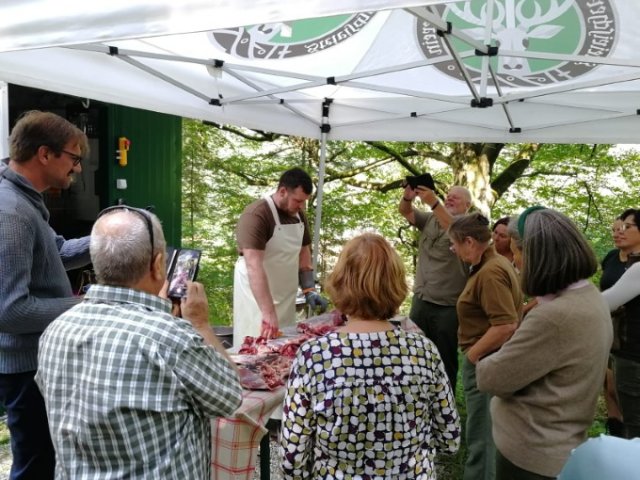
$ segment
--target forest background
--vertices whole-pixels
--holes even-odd
[[[613,247],[610,230],[613,219],[628,208],[640,207],[637,197],[640,184],[640,152],[627,146],[571,144],[541,144],[358,142],[332,141],[327,146],[317,277],[320,285],[333,266],[344,242],[361,231],[374,231],[383,235],[393,244],[404,259],[410,284],[415,270],[417,231],[409,226],[397,210],[402,191],[401,183],[404,176],[432,172],[440,197],[453,185],[465,185],[472,192],[475,208],[483,212],[493,221],[505,215],[517,214],[530,205],[540,204],[560,210],[573,219],[591,242],[600,259]],[[184,120],[182,177],[183,209],[182,246],[203,250],[199,279],[206,287],[210,306],[210,324],[229,325],[232,318],[233,270],[236,259],[235,226],[244,207],[254,200],[275,190],[279,176],[284,170],[297,166],[309,172],[314,182],[314,191],[308,203],[307,212],[312,233],[314,228],[320,148],[318,140],[272,134]],[[409,298],[402,313],[408,313]]]

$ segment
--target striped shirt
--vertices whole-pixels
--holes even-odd
[[[230,416],[241,403],[241,388],[235,371],[215,349],[207,345],[189,322],[170,315],[171,303],[156,296],[127,288],[93,285],[81,303],[60,316],[46,329],[41,339],[36,380],[45,399],[53,443],[56,451],[56,479],[173,478],[208,479],[210,466],[210,417]]]

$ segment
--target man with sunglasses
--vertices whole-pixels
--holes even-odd
[[[0,399],[6,410],[13,457],[10,479],[48,479],[54,476],[54,453],[50,438],[44,403],[34,379],[37,366],[38,341],[42,332],[56,317],[77,303],[80,298],[74,297],[66,270],[81,267],[89,263],[89,237],[73,240],[66,240],[54,232],[49,225],[49,214],[41,194],[49,188],[65,189],[69,187],[73,176],[81,171],[81,159],[88,154],[88,140],[84,133],[62,117],[48,112],[32,111],[24,114],[15,125],[10,136],[10,158],[0,166]]]
[[[36,379],[45,399],[56,457],[56,478],[199,479],[209,479],[211,448],[210,417],[230,416],[241,403],[242,391],[234,366],[208,323],[208,303],[202,284],[187,282],[187,296],[180,301],[181,319],[171,315],[172,303],[166,297],[166,244],[159,219],[149,212],[125,206],[107,208],[98,216],[91,233],[91,257],[97,281],[88,291],[82,302],[61,315],[46,329],[41,338]]]

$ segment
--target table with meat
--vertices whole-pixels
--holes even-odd
[[[266,424],[276,411],[280,412],[285,393],[285,386],[291,365],[299,347],[308,339],[329,333],[345,323],[344,317],[337,310],[333,312],[309,318],[292,327],[283,330],[282,335],[275,339],[267,340],[262,337],[246,337],[236,353],[231,354],[239,369],[241,383],[244,389],[242,404],[233,417],[212,420],[212,480],[251,480],[254,474],[259,450],[261,455],[261,464],[267,464],[262,470],[261,479],[268,479],[269,436]]]

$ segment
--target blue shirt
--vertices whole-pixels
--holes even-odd
[[[3,164],[0,164],[0,373],[12,374],[36,370],[38,339],[46,327],[59,315],[81,300],[74,296],[65,270],[84,266],[90,262],[89,247],[90,236],[68,241],[56,234],[48,224],[49,215],[40,192],[36,191],[28,180]]]

